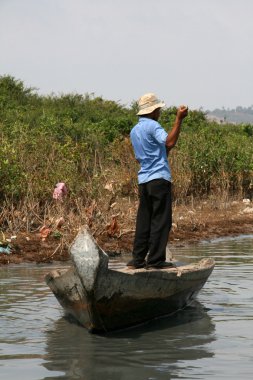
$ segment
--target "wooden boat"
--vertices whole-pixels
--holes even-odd
[[[82,229],[71,246],[70,252],[73,265],[70,269],[58,270],[53,271],[46,275],[46,282],[65,311],[74,317],[77,321],[91,332],[104,332],[133,326],[158,317],[170,314],[185,307],[194,299],[209,277],[215,264],[213,259],[203,259],[195,264],[170,267],[166,269],[130,269],[124,265],[115,268],[108,266],[109,257],[96,243],[87,230]]]

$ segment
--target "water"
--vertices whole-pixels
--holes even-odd
[[[42,265],[24,265],[4,267],[0,268],[1,289],[0,294],[0,313],[1,317],[0,344],[0,380],[15,380],[21,377],[26,380],[72,379],[87,380],[129,380],[210,379],[251,379],[253,370],[253,245],[253,236],[240,237],[242,238],[218,240],[189,247],[172,248],[174,255],[180,260],[195,261],[202,257],[214,257],[217,264],[212,275],[198,297],[198,301],[172,317],[160,319],[136,328],[103,336],[89,334],[86,330],[65,318],[62,310],[44,282],[44,275],[52,269],[66,264]]]

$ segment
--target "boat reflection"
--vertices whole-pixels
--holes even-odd
[[[53,330],[47,332],[47,345],[44,366],[50,371],[58,371],[57,379],[83,379],[87,380],[94,379],[112,380],[169,379],[181,378],[180,373],[189,366],[193,367],[195,362],[202,359],[211,358],[214,354],[209,344],[215,340],[215,326],[208,314],[208,310],[204,309],[196,300],[192,305],[170,317],[155,320],[140,326],[130,329],[111,333],[104,335],[96,335],[90,334],[83,328],[75,323],[71,323],[63,317],[54,324]],[[59,377],[59,371],[66,373]],[[47,377],[43,380],[53,379],[55,377]]]

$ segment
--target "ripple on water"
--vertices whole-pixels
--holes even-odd
[[[216,261],[215,270],[198,297],[198,302],[170,318],[160,319],[135,328],[102,336],[89,334],[86,330],[65,318],[59,305],[44,282],[44,276],[48,271],[65,265],[24,265],[1,268],[0,276],[1,284],[0,303],[1,325],[0,337],[1,343],[1,374],[4,380],[17,379],[21,373],[26,380],[59,379],[77,379],[130,380],[153,379],[157,380],[181,378],[192,379],[206,379],[237,378],[250,379],[253,368],[253,337],[252,333],[253,305],[252,301],[253,277],[253,236],[245,239],[222,239],[193,246],[173,248],[174,254],[179,261],[196,261],[203,257],[213,257]]]

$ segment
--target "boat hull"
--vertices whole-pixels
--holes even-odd
[[[133,270],[125,268],[116,270],[108,268],[108,256],[97,247],[100,259],[96,258],[96,265],[88,260],[89,256],[85,254],[73,257],[73,267],[64,271],[53,271],[46,276],[46,282],[67,314],[71,314],[79,323],[91,332],[103,332],[130,327],[158,317],[168,315],[186,307],[196,296],[206,282],[214,267],[214,261],[210,259],[203,259],[199,263],[159,270],[147,270],[143,269]],[[85,268],[90,265],[90,268]]]

